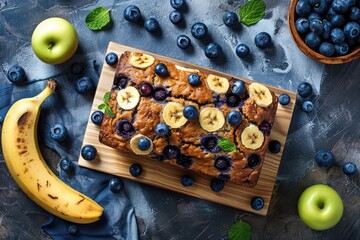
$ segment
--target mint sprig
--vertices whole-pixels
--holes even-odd
[[[218,142],[219,147],[224,151],[228,153],[231,152],[236,152],[236,145],[229,141],[228,139],[224,138],[219,138],[217,142]]]
[[[240,8],[239,13],[240,18],[240,22],[248,26],[254,24],[255,24],[261,20],[265,14],[265,10],[266,6],[265,2],[262,0],[250,0]]]
[[[251,225],[246,222],[242,220],[240,220],[238,221],[232,225],[228,231],[228,239],[231,240],[250,240],[251,238]]]
[[[110,100],[110,92],[106,92],[104,95],[103,99],[104,103],[100,104],[98,107],[99,110],[104,110],[107,115],[112,118],[116,117],[115,116],[115,115],[111,109],[107,104]]]
[[[110,14],[110,8],[109,10],[103,7],[99,7],[94,9],[86,16],[85,22],[88,28],[95,31],[104,29],[110,22],[111,21]]]

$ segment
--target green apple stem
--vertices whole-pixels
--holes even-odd
[[[51,42],[48,47],[49,50],[51,50],[54,45],[54,44],[55,43]]]

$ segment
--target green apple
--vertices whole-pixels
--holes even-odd
[[[37,25],[32,35],[31,43],[34,52],[39,59],[46,63],[53,64],[58,64],[62,63],[66,61],[72,57],[76,51],[78,46],[78,38],[77,33],[75,29],[71,24],[71,23],[62,18],[54,17],[46,19]]]
[[[301,195],[298,201],[298,212],[300,217],[305,224],[309,227],[315,230],[325,230],[330,228],[334,226],[338,223],[342,216],[343,212],[343,203],[341,198],[337,192],[332,188],[326,185],[322,184],[316,184],[306,189]]]

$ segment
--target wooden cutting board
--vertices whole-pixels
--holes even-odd
[[[171,190],[236,208],[263,215],[267,214],[280,162],[282,155],[283,149],[277,154],[273,154],[268,151],[265,159],[257,185],[253,188],[244,187],[235,184],[227,183],[222,191],[218,193],[213,192],[210,188],[210,183],[211,177],[205,176],[201,174],[191,173],[195,179],[194,185],[187,187],[183,187],[180,182],[180,176],[188,172],[186,170],[178,167],[165,164],[155,160],[129,154],[123,153],[104,145],[99,142],[98,137],[100,127],[93,124],[89,118],[83,142],[83,145],[91,144],[97,148],[98,153],[96,158],[91,161],[86,161],[80,156],[78,162],[80,166],[134,180],[140,182]],[[295,93],[267,86],[277,94],[286,93],[290,95],[292,101],[286,107],[279,104],[273,128],[271,134],[271,139],[278,140],[284,147],[295,103],[296,97]],[[107,52],[104,56],[109,52],[115,52],[119,56],[125,51],[134,51],[147,53],[158,59],[174,63],[182,67],[193,68],[206,72],[229,78],[233,76],[213,70],[191,64],[167,57],[129,47],[112,42],[110,42],[108,46]],[[92,106],[91,112],[96,111],[98,107],[102,102],[104,94],[111,90],[112,83],[114,78],[115,68],[110,66],[104,61],[104,63],[96,92]],[[264,208],[258,211],[253,210],[250,205],[250,200],[256,196],[261,196],[265,202]],[[134,163],[139,163],[143,168],[143,172],[141,176],[136,178],[129,175],[129,166]],[[236,77],[244,81],[251,82],[251,80]]]

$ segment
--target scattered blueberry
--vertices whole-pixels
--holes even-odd
[[[221,149],[218,145],[218,136],[213,134],[208,134],[210,135],[203,136],[201,140],[202,149],[208,152],[215,153],[220,152],[221,150]]]
[[[118,193],[122,191],[124,187],[124,183],[122,179],[117,177],[116,177],[109,179],[109,187],[110,191],[114,193]]]
[[[97,149],[92,145],[86,145],[82,148],[81,153],[81,155],[84,160],[90,161],[94,159],[95,159],[95,158],[97,154]]]
[[[308,27],[310,27],[310,23],[308,19],[304,17],[300,17],[302,18],[298,18],[295,23],[295,27],[298,32],[303,34],[308,32],[310,28]]]
[[[311,7],[306,0],[299,0],[296,5],[295,7],[295,11],[297,14],[298,15],[303,17],[309,14],[311,10]]]
[[[333,165],[334,161],[334,157],[332,153],[330,151],[326,150],[319,150],[316,154],[315,159],[317,163],[320,167],[329,167]]]
[[[330,37],[331,39],[334,44],[339,44],[343,43],[345,39],[345,35],[342,29],[338,28],[333,28],[330,33]]]
[[[77,226],[73,224],[72,224],[67,227],[67,231],[70,235],[74,235],[77,234],[78,230]]]
[[[189,47],[191,45],[191,41],[189,37],[185,35],[180,35],[179,37],[178,35],[177,42],[177,46],[181,48],[181,49],[185,49]]]
[[[342,43],[340,44],[336,44],[334,45],[336,53],[340,55],[341,56],[348,54],[349,50],[349,47],[347,43]]]
[[[240,44],[238,45],[237,45],[235,49],[236,55],[240,58],[244,58],[248,56],[250,52],[250,51],[249,47],[245,44]]]
[[[333,27],[341,27],[345,24],[346,20],[344,16],[345,15],[339,14],[334,15],[331,19],[331,23]]]
[[[323,23],[322,21],[318,19],[315,19],[310,22],[310,30],[316,34],[317,35],[321,35],[323,32]]]
[[[227,156],[218,156],[217,158],[216,156],[214,163],[214,167],[219,170],[222,171],[228,170],[231,166],[231,159]]]
[[[360,31],[360,25],[358,23],[354,22],[351,22],[347,23],[344,27],[344,33],[345,37],[352,39],[354,39],[359,35]]]
[[[262,197],[257,196],[257,197],[252,198],[251,203],[251,207],[255,210],[261,210],[264,206],[264,201]]]
[[[94,90],[95,88],[95,86],[93,82],[89,77],[85,76],[82,77],[76,80],[75,85],[75,90],[80,94],[86,94]]]
[[[169,145],[165,147],[163,151],[164,155],[165,155],[166,159],[175,159],[180,155],[180,151],[178,147],[171,145]]]
[[[168,92],[165,88],[161,87],[157,87],[154,89],[154,93],[153,98],[158,101],[163,101],[167,98],[168,94]]]
[[[313,111],[314,107],[314,104],[310,101],[304,101],[302,105],[302,109],[304,112],[309,113],[312,111]]]
[[[348,6],[344,0],[334,0],[332,3],[331,7],[332,7],[335,12],[342,14],[346,12],[347,12],[349,6]]]
[[[297,90],[298,94],[302,97],[309,97],[312,93],[313,92],[312,85],[310,83],[306,82],[303,82],[299,84]]]
[[[222,53],[222,48],[218,43],[212,42],[207,45],[205,49],[205,53],[206,57],[210,58],[211,59],[218,58]]]
[[[226,118],[228,123],[234,126],[236,126],[240,125],[242,118],[242,117],[241,113],[235,110],[233,110],[229,112]]]
[[[173,8],[178,10],[183,9],[186,5],[186,4],[185,0],[170,0],[170,3]]]
[[[258,48],[263,49],[264,49],[270,46],[271,42],[271,37],[268,33],[264,32],[262,32],[258,33],[255,37],[254,42],[255,40],[255,44]]]
[[[196,107],[191,105],[184,107],[183,112],[184,117],[189,120],[190,120],[194,119],[198,117],[198,111]]]
[[[211,190],[215,192],[219,192],[222,191],[225,185],[225,182],[222,180],[217,178],[213,178],[215,179],[212,179],[210,184]]]
[[[100,126],[103,120],[104,114],[102,111],[94,111],[91,115],[91,119],[92,123],[94,123],[96,125]]]
[[[150,96],[152,95],[154,90],[152,84],[151,84],[148,82],[144,82],[140,84],[139,91],[141,95],[147,97],[145,96]]]
[[[235,27],[238,23],[239,22],[239,18],[237,14],[234,12],[228,11],[227,10],[223,16],[223,21],[226,26],[231,28]]]
[[[329,57],[333,56],[335,52],[335,48],[334,45],[328,42],[322,42],[319,48],[320,55],[321,54],[325,56]]]
[[[321,43],[321,39],[318,35],[313,32],[308,32],[310,33],[306,34],[305,39],[305,44],[308,46],[313,49],[317,49]]]
[[[194,181],[194,178],[190,175],[182,175],[180,179],[181,184],[185,187],[187,187],[193,185]]]
[[[170,21],[174,24],[177,24],[181,22],[183,18],[183,17],[182,13],[177,10],[172,11],[169,15],[169,17]]]
[[[278,99],[280,104],[284,106],[289,104],[290,102],[290,96],[288,94],[284,93],[282,94],[280,94]]]
[[[155,69],[155,73],[160,76],[163,77],[167,76],[168,74],[168,70],[166,65],[162,63],[160,63],[156,65]]]
[[[72,161],[66,158],[63,158],[61,159],[59,164],[61,169],[65,172],[69,174],[70,174],[74,173],[75,167]]]
[[[237,96],[241,97],[246,91],[245,83],[243,81],[236,79],[235,78],[232,87],[231,85],[231,90],[232,94],[236,95]]]
[[[345,162],[343,166],[342,169],[343,167],[343,172],[348,175],[354,175],[357,171],[357,167],[354,163],[350,162],[346,162],[346,164]]]
[[[281,148],[281,144],[280,142],[276,140],[273,140],[269,142],[268,148],[270,152],[275,154],[280,152]]]
[[[81,74],[84,70],[84,66],[80,63],[73,63],[70,68],[71,69],[71,73],[74,74]]]
[[[189,84],[193,86],[197,86],[201,84],[200,76],[198,74],[194,73],[193,73],[189,75],[188,76],[188,80]]]
[[[163,137],[168,136],[170,132],[169,128],[166,124],[162,123],[158,123],[155,127],[155,132],[156,132],[158,136]]]
[[[150,140],[146,137],[141,137],[138,141],[137,145],[140,150],[144,151],[149,149],[151,145],[151,144]]]
[[[129,169],[130,174],[134,177],[139,177],[142,173],[142,167],[138,164],[134,163],[136,164],[132,164]]]
[[[115,133],[119,136],[124,137],[122,138],[127,138],[133,135],[136,131],[134,127],[130,121],[126,119],[122,119],[116,123],[115,129]]]
[[[111,52],[107,54],[105,58],[106,63],[111,66],[115,65],[118,61],[118,57],[116,53],[112,52]]]
[[[251,154],[247,159],[247,163],[248,167],[252,168],[253,169],[257,167],[260,163],[260,156],[257,154]]]
[[[20,66],[18,65],[14,65],[8,70],[7,75],[8,80],[15,84],[20,84],[26,80],[26,77],[24,69]]]
[[[50,135],[53,140],[61,142],[62,141],[66,139],[68,132],[66,127],[62,124],[56,124],[52,126],[51,125],[50,131]]]
[[[150,18],[146,20],[144,24],[145,29],[149,32],[153,32],[157,31],[160,27],[159,23],[158,22],[155,18]]]
[[[194,24],[191,29],[191,33],[193,36],[194,37],[198,39],[201,39],[205,37],[208,31],[208,30],[207,26],[204,23],[198,22]]]
[[[125,19],[126,20],[134,23],[139,22],[142,18],[142,16],[140,10],[137,6],[132,5],[128,5],[124,10],[123,15]]]

